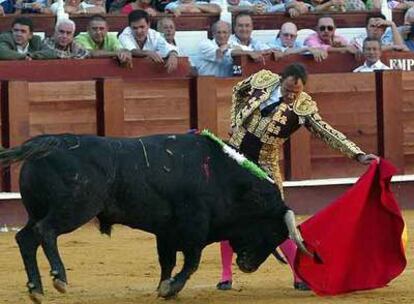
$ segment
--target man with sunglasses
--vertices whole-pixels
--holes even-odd
[[[359,53],[363,51],[363,43],[366,37],[380,40],[382,45],[382,51],[387,51],[391,50],[398,51],[404,51],[408,50],[404,44],[404,42],[399,32],[397,27],[394,22],[390,20],[386,20],[386,18],[383,14],[379,13],[375,13],[368,16],[366,20],[366,34],[362,34],[357,36],[352,39],[351,44],[358,49]]]
[[[293,54],[312,54],[316,62],[320,62],[327,58],[327,53],[325,50],[321,49],[304,46],[301,42],[297,40],[297,27],[294,23],[290,22],[285,22],[281,27],[279,32],[274,41],[269,44],[269,46],[280,52],[280,58]]]
[[[329,16],[323,16],[318,19],[316,31],[317,32],[307,37],[304,43],[306,46],[311,47],[322,49],[328,52],[348,52],[354,54],[357,52],[356,48],[350,45],[347,40],[343,37],[339,35],[335,34],[336,27],[333,18]]]

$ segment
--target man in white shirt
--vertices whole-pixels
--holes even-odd
[[[233,75],[233,61],[230,47],[228,43],[231,31],[231,26],[228,22],[218,21],[212,25],[213,40],[206,40],[201,43],[199,48],[200,58],[197,65],[198,75],[209,75],[219,77],[229,77]]]
[[[168,73],[177,69],[178,63],[178,52],[176,47],[170,44],[163,38],[161,34],[156,31],[149,28],[150,24],[148,13],[142,10],[133,10],[128,16],[128,20],[129,26],[123,30],[119,37],[119,40],[123,48],[131,51],[132,55],[138,57],[146,57],[157,63],[165,64]]]
[[[378,39],[372,38],[366,38],[363,43],[363,53],[365,60],[364,64],[353,71],[354,72],[372,72],[376,70],[389,70],[390,68],[380,61],[381,53],[381,43]]]
[[[235,17],[234,24],[234,30],[235,34],[231,35],[229,39],[229,44],[232,49],[232,55],[241,55],[245,54],[247,55],[256,62],[263,62],[264,60],[263,55],[271,53],[270,47],[266,44],[252,38],[253,25],[253,21],[249,13],[240,13]]]

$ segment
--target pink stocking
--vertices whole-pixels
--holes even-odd
[[[297,275],[294,270],[294,261],[297,249],[296,245],[291,239],[287,239],[286,241],[282,243],[279,247],[287,260],[292,270],[294,277],[294,282],[302,282],[302,281]]]
[[[227,281],[231,281],[232,279],[232,262],[233,250],[229,242],[230,241],[221,241],[220,243],[221,255],[222,269],[221,282]]]

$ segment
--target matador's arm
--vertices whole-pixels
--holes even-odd
[[[365,154],[355,143],[350,140],[342,133],[335,129],[320,117],[316,104],[307,93],[302,93],[294,105],[294,112],[299,115],[299,118],[308,130],[320,138],[331,147],[340,151],[348,157],[356,160],[358,155]],[[298,100],[302,98],[302,101]]]

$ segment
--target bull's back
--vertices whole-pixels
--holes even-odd
[[[20,189],[24,204],[29,213],[38,218],[42,218],[52,209],[66,208],[80,212],[85,208],[89,208],[93,206],[98,210],[109,197],[108,187],[113,182],[116,169],[115,157],[113,147],[116,143],[115,139],[93,136],[83,136],[64,134],[63,135],[39,136],[30,140],[26,145],[34,151],[40,147],[44,153],[27,158],[24,162],[20,174]]]

